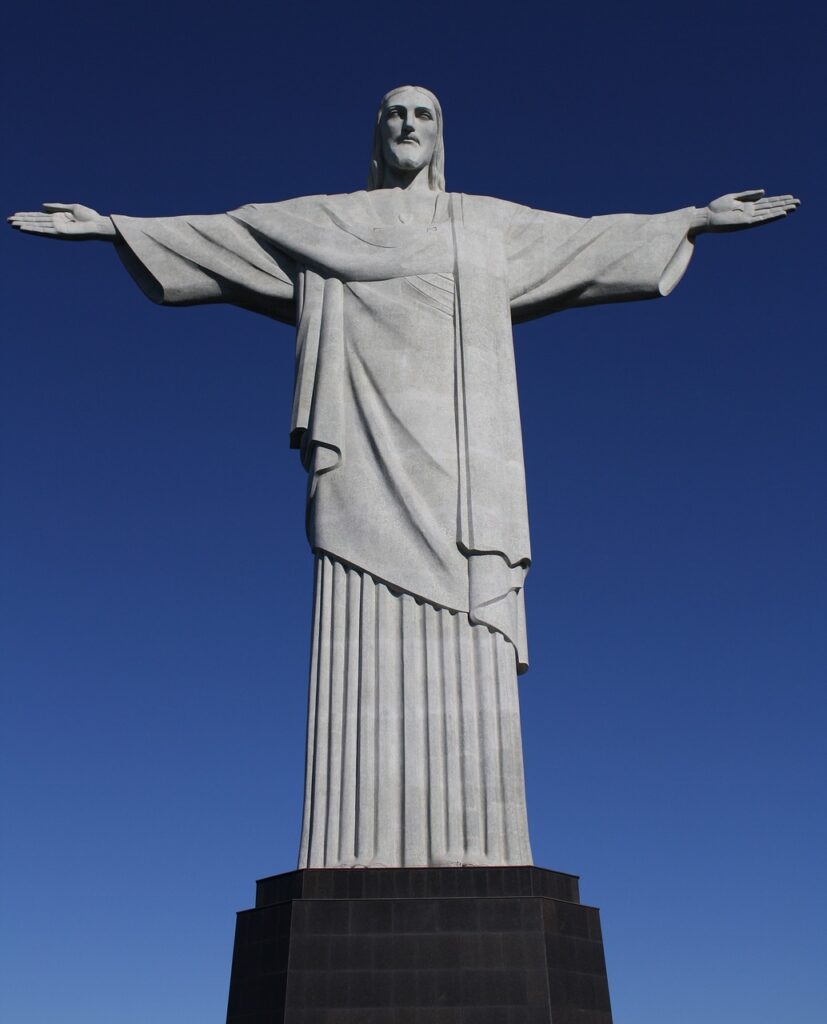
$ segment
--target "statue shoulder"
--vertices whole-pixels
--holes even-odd
[[[332,212],[345,216],[366,206],[368,193],[360,192],[337,194],[324,194],[294,197],[274,202],[250,203],[231,211],[232,215],[246,221],[274,216],[290,215],[307,220],[321,222]]]
[[[302,196],[267,202],[253,202],[245,204],[232,211],[233,213],[250,212],[263,213],[279,211],[298,213],[303,210],[313,208],[330,197],[322,195],[318,196]]]
[[[510,201],[491,196],[460,193],[454,193],[455,199],[461,203],[464,217],[472,222],[483,223],[491,227],[500,227],[505,228],[515,216],[532,212],[526,207]]]

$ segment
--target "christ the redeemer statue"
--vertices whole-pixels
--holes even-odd
[[[304,810],[299,867],[524,865],[532,863],[526,815],[516,675],[528,667],[522,589],[531,559],[511,325],[575,306],[667,296],[686,270],[697,234],[754,227],[784,217],[799,205],[792,196],[764,197],[762,190],[727,195],[709,204],[657,215],[622,214],[585,219],[531,209],[498,199],[445,192],[442,109],[432,92],[406,85],[384,96],[376,120],[368,186],[363,192],[248,205],[226,214],[154,218],[106,217],[82,205],[49,203],[40,212],[15,214],[9,221],[21,231],[62,240],[109,240],[144,293],[161,304],[232,303],[296,326],[296,370],[291,439],[308,473],[307,534],[316,561]]]

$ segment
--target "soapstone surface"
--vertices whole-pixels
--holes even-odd
[[[376,116],[367,190],[251,204],[227,213],[156,218],[108,217],[80,204],[45,204],[42,212],[14,214],[9,220],[18,230],[63,239],[96,239],[113,243],[126,268],[150,299],[168,306],[226,302],[296,326],[296,370],[290,440],[308,473],[307,536],[317,561],[300,868],[515,865],[530,864],[516,678],[528,665],[523,589],[531,559],[512,324],[579,306],[665,296],[678,284],[692,255],[696,234],[754,227],[794,212],[799,200],[755,192],[726,194],[708,205],[659,214],[577,217],[541,211],[494,198],[445,191],[442,111],[436,96],[421,87],[404,86],[385,95]]]

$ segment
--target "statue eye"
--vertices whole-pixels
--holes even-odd
[[[424,119],[432,120],[433,116],[429,110],[425,109],[417,110],[417,116]]]

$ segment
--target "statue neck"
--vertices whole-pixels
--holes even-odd
[[[385,165],[382,188],[387,189],[399,188],[409,191],[430,191],[429,174],[429,166],[425,166],[415,171],[408,171],[390,167]]]

